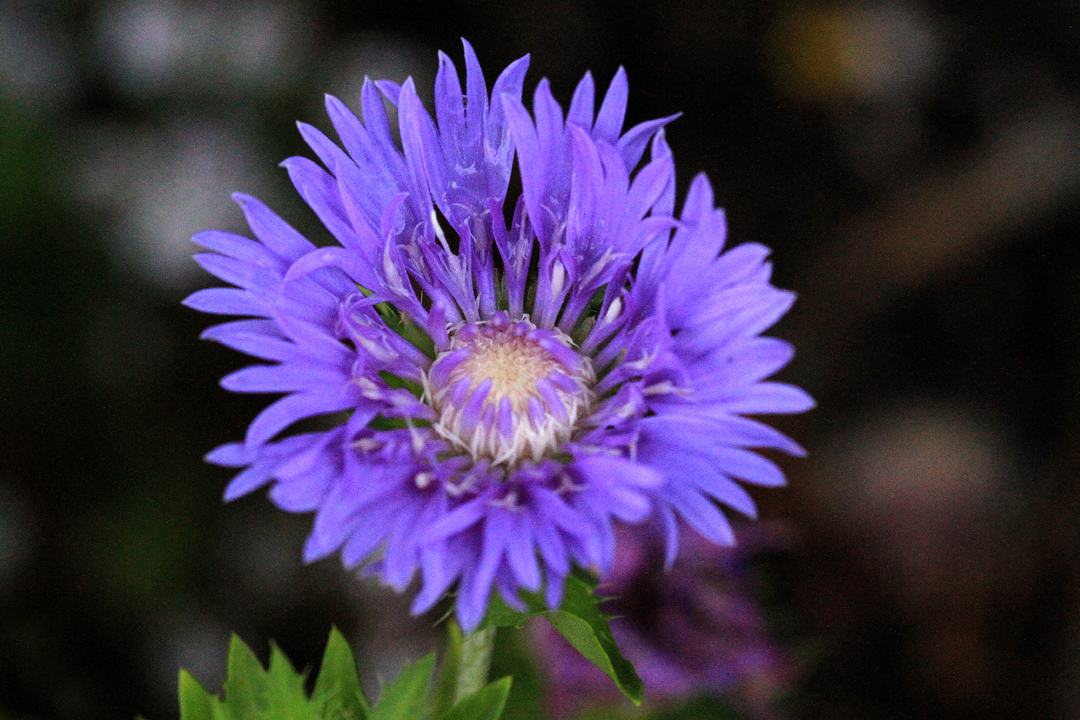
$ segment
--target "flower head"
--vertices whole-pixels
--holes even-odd
[[[201,311],[249,317],[212,327],[203,336],[274,364],[253,365],[223,378],[223,387],[237,392],[284,393],[253,420],[243,442],[222,446],[207,456],[215,464],[245,469],[227,486],[229,500],[271,483],[270,497],[282,510],[316,513],[303,556],[309,562],[340,551],[346,566],[364,565],[401,592],[419,571],[423,582],[412,608],[421,613],[457,584],[457,613],[466,630],[480,623],[493,587],[516,608],[520,589],[545,590],[548,605],[559,605],[564,579],[575,564],[606,573],[614,561],[616,523],[656,522],[665,532],[668,563],[676,557],[680,518],[711,541],[730,545],[734,536],[717,503],[753,515],[754,503],[735,479],[768,486],[784,483],[780,469],[752,449],[769,448],[801,455],[798,445],[747,414],[801,412],[813,402],[796,387],[764,381],[793,355],[788,343],[759,336],[789,308],[794,296],[771,286],[767,248],[752,243],[723,252],[726,225],[704,176],[695,179],[679,216],[674,215],[674,166],[662,129],[673,117],[642,123],[622,134],[628,83],[620,68],[597,111],[591,75],[579,83],[565,117],[544,79],[536,86],[531,116],[520,101],[527,57],[510,64],[489,91],[472,48],[465,42],[466,89],[450,59],[441,54],[432,120],[411,83],[365,82],[361,100],[363,122],[332,96],[326,104],[341,146],[304,123],[300,132],[322,164],[297,156],[283,163],[299,193],[339,243],[319,249],[252,196],[235,195],[257,240],[210,230],[193,239],[213,252],[196,256],[203,268],[236,287],[196,291],[185,303]],[[334,429],[278,437],[303,417],[348,413]],[[523,190],[511,212],[505,202],[515,156]],[[401,146],[393,140],[383,98],[398,108]]]

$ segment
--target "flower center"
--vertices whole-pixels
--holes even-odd
[[[505,312],[499,312],[489,321],[465,324],[453,332],[450,349],[438,355],[424,379],[428,398],[439,416],[434,428],[440,435],[477,458],[488,458],[494,463],[512,464],[527,456],[537,460],[570,437],[578,419],[587,412],[594,395],[590,389],[596,378],[590,360],[573,350],[571,340],[558,329],[539,329],[527,318],[512,324]]]

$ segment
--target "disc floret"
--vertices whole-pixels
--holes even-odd
[[[526,457],[537,461],[571,438],[578,420],[588,413],[594,397],[591,388],[596,378],[589,358],[575,351],[571,339],[559,330],[538,328],[527,316],[513,323],[506,312],[497,312],[491,320],[464,324],[455,329],[450,339],[450,349],[439,354],[425,376],[425,393],[439,417],[433,428],[441,436],[478,459],[485,458],[496,464],[513,465]]]

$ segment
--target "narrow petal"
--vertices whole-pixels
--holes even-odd
[[[617,141],[624,121],[629,92],[627,77],[624,68],[620,66],[610,84],[596,119],[592,135],[613,144]]]

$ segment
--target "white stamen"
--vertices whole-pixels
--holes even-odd
[[[563,472],[558,475],[559,485],[555,490],[556,494],[562,495],[579,490],[584,486],[575,483],[569,473]]]
[[[608,248],[600,259],[596,261],[580,279],[581,284],[586,284],[590,282],[602,272],[610,264],[616,259],[617,255],[613,252],[611,248]]]
[[[352,446],[368,453],[376,451],[384,447],[385,443],[374,438],[360,438],[352,443]]]
[[[444,483],[444,489],[450,497],[458,497],[474,490],[476,486],[476,476],[472,474],[468,474],[457,483]]]
[[[651,395],[670,394],[674,393],[684,395],[688,392],[686,388],[682,388],[669,381],[665,381],[645,387],[642,391],[643,395],[649,396]]]
[[[434,473],[427,471],[423,471],[416,474],[414,480],[415,484],[418,489],[424,489],[428,487],[434,479]]]
[[[382,400],[385,396],[384,390],[367,377],[358,377],[352,381],[359,387],[363,396],[368,399],[375,400]]]
[[[604,324],[612,324],[619,316],[622,312],[623,306],[623,301],[622,297],[617,297],[612,302],[604,316]]]
[[[392,258],[390,250],[390,245],[388,242],[384,248],[383,269],[386,276],[388,286],[396,292],[404,294],[405,288],[402,279]]]
[[[433,206],[430,215],[430,219],[436,236],[446,251],[448,255],[453,255],[448,243],[445,233],[442,227],[435,209]]]
[[[489,501],[488,505],[495,507],[503,507],[512,511],[520,510],[520,499],[516,488],[511,488],[502,499]]]
[[[555,260],[553,264],[552,272],[551,289],[550,293],[552,297],[556,297],[561,294],[566,278],[566,271],[564,266],[559,260]]]
[[[353,336],[356,343],[370,355],[376,359],[386,362],[398,359],[399,355],[394,351],[388,348],[384,345],[362,335],[357,334]]]
[[[413,452],[418,455],[423,452],[426,442],[424,437],[413,424],[411,417],[406,416],[405,419],[410,435]]]
[[[654,350],[650,350],[637,360],[633,361],[623,362],[624,367],[631,370],[645,370],[655,361],[659,354]]]

